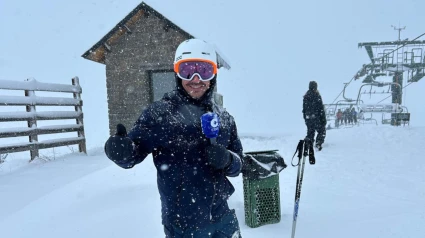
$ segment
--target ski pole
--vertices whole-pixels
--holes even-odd
[[[291,238],[294,238],[295,236],[296,225],[298,213],[300,197],[301,195],[301,189],[303,177],[306,156],[308,155],[310,160],[310,164],[315,164],[314,154],[312,146],[307,141],[301,140],[300,140],[291,162],[292,166],[296,167],[297,165],[298,167],[295,196],[294,209],[293,216],[292,233]],[[296,164],[293,163],[293,159],[298,151],[298,163]]]

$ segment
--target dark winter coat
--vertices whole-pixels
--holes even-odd
[[[308,90],[304,96],[303,101],[303,111],[302,109],[304,119],[306,120],[306,123],[313,123],[317,125],[325,126],[327,121],[326,120],[326,116],[321,96],[317,90]]]
[[[148,154],[152,153],[155,166],[157,170],[157,183],[162,205],[162,216],[163,224],[167,227],[177,227],[184,230],[202,227],[214,222],[230,212],[226,201],[233,192],[234,188],[226,176],[238,176],[241,170],[242,146],[237,133],[236,125],[233,118],[229,113],[211,101],[211,97],[199,101],[191,99],[179,89],[165,95],[162,100],[155,102],[145,109],[131,130],[128,135],[135,144],[132,158],[125,161],[113,161],[123,168],[130,168],[144,160]],[[227,170],[213,170],[207,163],[205,149],[211,142],[202,134],[200,116],[211,109],[220,116],[220,128],[216,143],[222,145],[230,151],[234,158]]]

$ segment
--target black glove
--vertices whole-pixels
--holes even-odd
[[[114,161],[119,161],[124,160],[131,157],[133,148],[133,144],[132,140],[128,137],[127,136],[127,132],[125,126],[121,124],[117,124],[117,131],[115,135],[110,137],[109,138],[106,142],[105,145],[104,149],[106,154],[108,158]]]
[[[231,164],[232,156],[230,153],[224,146],[216,144],[213,144],[206,147],[206,153],[207,159],[211,167],[218,170],[225,169]]]

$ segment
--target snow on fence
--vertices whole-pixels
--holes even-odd
[[[45,83],[39,82],[33,79],[21,82],[5,80],[0,80],[0,89],[7,90],[24,90],[25,96],[0,96],[0,106],[26,106],[26,112],[0,112],[0,123],[4,122],[27,121],[28,127],[8,128],[0,128],[0,138],[4,138],[24,136],[29,136],[29,142],[4,145],[0,145],[0,155],[9,153],[25,151],[30,151],[32,160],[39,156],[39,150],[48,148],[79,144],[79,151],[86,153],[86,142],[84,132],[82,105],[81,95],[82,91],[80,86],[78,76],[72,79],[72,85]],[[39,141],[38,135],[60,133],[77,132],[79,136],[75,137],[49,140]],[[76,119],[76,124],[46,126],[38,127],[36,121],[45,120],[63,120],[65,119]],[[38,112],[35,106],[74,106],[75,111],[54,111]],[[42,97],[36,96],[36,91],[67,93],[72,93],[74,98],[48,97]]]

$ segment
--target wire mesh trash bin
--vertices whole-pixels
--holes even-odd
[[[280,200],[279,177],[279,172],[287,167],[282,157],[277,152],[277,150],[269,150],[267,151],[258,151],[245,153],[244,160],[244,167],[242,171],[243,175],[244,202],[245,216],[245,222],[249,227],[254,228],[264,225],[276,223],[280,222],[281,216]]]

